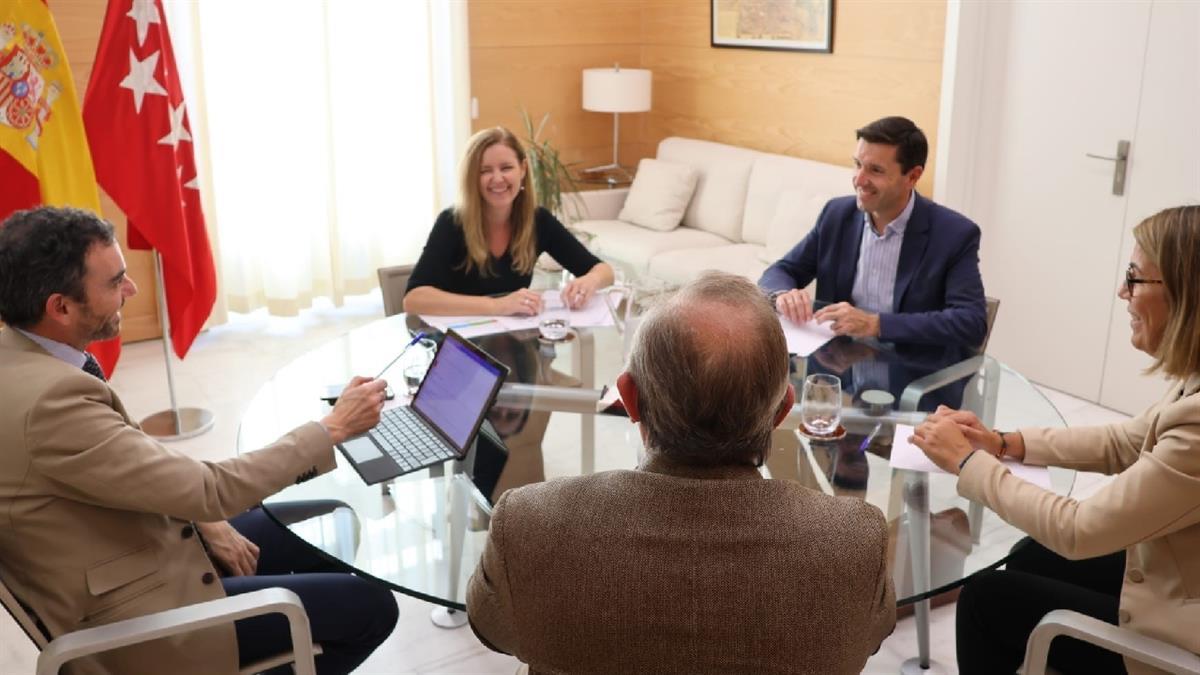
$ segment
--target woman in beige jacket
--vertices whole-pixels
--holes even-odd
[[[1033,538],[1019,544],[1005,570],[979,575],[964,588],[957,611],[957,649],[961,673],[1014,672],[1022,660],[1028,635],[1046,612],[1059,608],[1078,611],[1200,653],[1200,276],[1200,205],[1167,209],[1140,223],[1134,230],[1136,245],[1119,296],[1127,302],[1134,347],[1155,357],[1150,372],[1161,372],[1174,380],[1163,400],[1127,422],[1099,427],[1001,432],[985,429],[973,414],[941,408],[916,430],[912,440],[942,468],[959,475],[958,493],[985,505]],[[1011,475],[997,459],[1004,454],[1031,464],[1116,474],[1115,478],[1090,498],[1080,501],[1051,493]],[[1072,639],[1059,639],[1050,651],[1050,664],[1062,672],[1155,672],[1146,666]]]

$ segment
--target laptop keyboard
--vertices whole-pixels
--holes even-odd
[[[385,450],[402,469],[407,472],[435,464],[439,462],[457,457],[457,452],[440,437],[426,426],[425,422],[409,407],[397,407],[382,412],[380,423],[370,432]]]

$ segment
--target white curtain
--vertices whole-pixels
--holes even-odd
[[[193,22],[187,29],[198,36],[193,65],[180,53],[180,69],[194,71],[198,89],[189,102],[193,129],[206,126],[210,205],[207,216],[218,261],[222,297],[230,310],[244,312],[266,306],[273,315],[294,315],[316,296],[329,296],[339,305],[343,296],[367,292],[377,285],[377,267],[415,261],[435,216],[451,194],[444,185],[469,130],[466,101],[465,4],[443,0],[241,0],[237,2],[186,3],[188,12],[167,11],[176,34],[175,20]],[[435,73],[455,83],[435,85]]]

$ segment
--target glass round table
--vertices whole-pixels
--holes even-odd
[[[545,342],[533,330],[473,337],[472,341],[512,369],[487,420],[507,452],[480,452],[377,485],[367,485],[339,452],[336,470],[284,490],[264,502],[264,509],[303,541],[355,573],[445,608],[434,621],[461,625],[467,584],[485,546],[490,505],[506,489],[555,477],[638,466],[641,436],[625,416],[597,411],[621,369],[626,341],[617,327],[578,329],[565,342]],[[792,357],[792,377],[798,393],[808,373],[836,374],[843,385],[842,439],[816,442],[801,434],[799,404],[773,436],[773,447],[761,472],[767,477],[795,481],[829,494],[855,496],[876,505],[887,517],[891,533],[889,551],[899,605],[915,604],[921,661],[928,664],[928,598],[957,586],[974,573],[1000,565],[1023,534],[987,511],[957,495],[954,476],[892,468],[890,458],[897,424],[914,425],[939,404],[972,409],[989,425],[1004,429],[1063,426],[1062,418],[1046,398],[1022,376],[991,358],[952,348],[884,344],[836,338],[807,358]],[[302,423],[322,417],[330,408],[320,397],[328,385],[379,372],[420,329],[436,339],[441,336],[416,318],[397,315],[370,323],[294,359],[260,388],[243,416],[238,435],[238,452],[253,451]],[[407,402],[402,361],[386,374],[397,396],[388,406]],[[1067,495],[1075,478],[1072,471],[1050,469],[1051,489]],[[318,500],[327,507],[306,511],[298,521],[291,510],[271,507],[300,500]]]

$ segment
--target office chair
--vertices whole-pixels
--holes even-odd
[[[271,588],[172,609],[64,634],[51,640],[27,609],[13,594],[0,575],[0,602],[39,650],[36,669],[36,675],[57,675],[66,663],[77,658],[139,643],[263,614],[280,613],[288,620],[294,650],[249,665],[241,669],[241,675],[250,675],[291,663],[297,675],[316,675],[314,657],[322,652],[320,646],[312,644],[310,624],[299,597],[291,591],[283,588]]]
[[[392,316],[403,312],[403,300],[409,280],[415,265],[402,265],[378,268],[377,272],[384,305],[385,316]]]
[[[1047,660],[1051,643],[1056,637],[1067,636],[1098,646],[1171,673],[1186,675],[1200,674],[1200,656],[1174,645],[1125,629],[1077,612],[1059,609],[1047,613],[1034,629],[1029,638],[1022,673],[1026,675],[1043,675],[1053,671],[1047,669]]]

